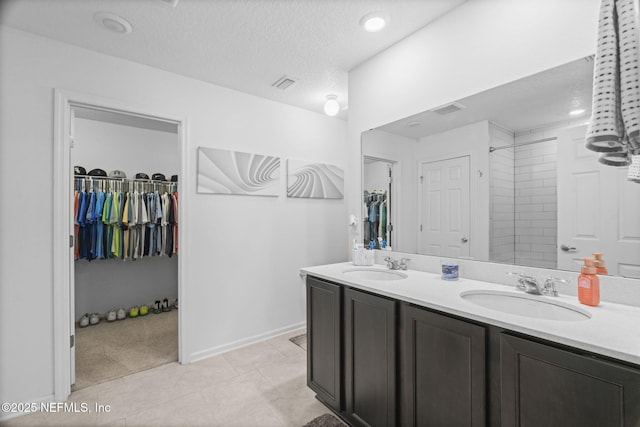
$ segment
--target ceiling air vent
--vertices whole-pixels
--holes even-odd
[[[285,75],[272,84],[272,87],[282,90],[285,90],[297,82],[297,79]]]
[[[430,111],[441,115],[445,115],[453,113],[463,109],[467,107],[463,105],[456,102],[452,102],[436,108]]]

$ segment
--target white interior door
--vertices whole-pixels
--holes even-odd
[[[640,278],[640,198],[640,185],[626,180],[627,169],[604,165],[598,162],[598,154],[585,148],[586,124],[566,129],[558,137],[558,268],[576,271],[580,269],[583,257],[591,257],[593,252],[599,251],[603,253],[610,274]]]
[[[466,257],[470,256],[469,243],[470,226],[469,157],[464,156],[440,161],[423,163],[421,169],[421,213],[420,236],[420,254],[453,257]]]

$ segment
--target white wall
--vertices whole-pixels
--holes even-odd
[[[181,171],[184,188],[180,201],[186,223],[180,225],[187,241],[184,275],[189,299],[183,302],[186,336],[182,337],[189,359],[201,357],[305,323],[305,296],[298,270],[301,266],[346,261],[349,251],[345,248],[347,216],[344,200],[286,199],[286,183],[282,180],[280,197],[219,196],[195,194],[197,146],[225,148],[335,164],[344,167],[347,153],[346,125],[343,121],[133,63],[3,27],[0,31],[0,142],[0,194],[9,202],[0,204],[0,401],[18,402],[53,399],[52,262],[51,183],[53,156],[53,87],[113,100],[117,105],[129,104],[144,111],[162,112],[171,117],[187,117],[187,170]]]
[[[134,262],[115,259],[96,259],[89,262],[85,259],[74,261],[75,275],[75,319],[77,320],[85,313],[99,312],[103,316],[108,310],[122,307],[128,310],[131,306],[152,303],[156,300],[167,298],[171,301],[178,297],[178,257],[156,256],[143,258]],[[83,166],[87,172],[95,168],[101,168],[108,173],[115,169],[125,172],[128,178],[133,179],[138,172],[144,172],[150,177],[155,173],[163,173],[167,179],[178,172],[179,167],[177,154],[179,150],[177,134],[94,120],[76,118],[74,122],[74,143],[71,152],[71,164]]]
[[[178,159],[179,149],[177,133],[166,132],[88,119],[75,118],[74,143],[71,152],[71,161],[73,165],[84,166],[87,172],[95,168],[101,168],[108,173],[115,169],[125,172],[128,178],[133,179],[138,172],[144,172],[150,177],[155,173],[163,173],[168,181],[173,175],[178,173],[179,165]]]
[[[349,75],[349,111],[348,134],[350,151],[347,180],[352,184],[349,190],[349,213],[354,210],[359,200],[360,158],[360,136],[362,132],[505,83],[557,66],[594,53],[596,45],[599,0],[471,0],[351,71]],[[346,240],[347,248],[353,236]]]

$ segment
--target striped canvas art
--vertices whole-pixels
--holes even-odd
[[[208,194],[228,194],[274,196],[278,196],[280,171],[280,157],[211,148],[199,147],[198,152],[197,192]]]
[[[294,198],[308,198],[341,199],[345,196],[343,194],[344,180],[344,170],[334,165],[318,163],[314,163],[289,159],[288,164],[287,187],[287,196]]]

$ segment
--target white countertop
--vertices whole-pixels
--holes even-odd
[[[459,297],[461,292],[473,290],[508,291],[523,294],[514,287],[464,278],[453,281],[442,280],[439,274],[414,270],[400,271],[408,276],[400,280],[367,280],[350,277],[342,272],[355,268],[377,269],[389,271],[385,266],[357,267],[349,262],[301,268],[303,273],[399,300],[514,331],[640,365],[640,308],[603,301],[596,308],[581,304],[575,296],[536,296],[536,298],[546,298],[572,306],[591,315],[589,319],[577,321],[564,321],[540,319],[506,313],[485,308]]]

